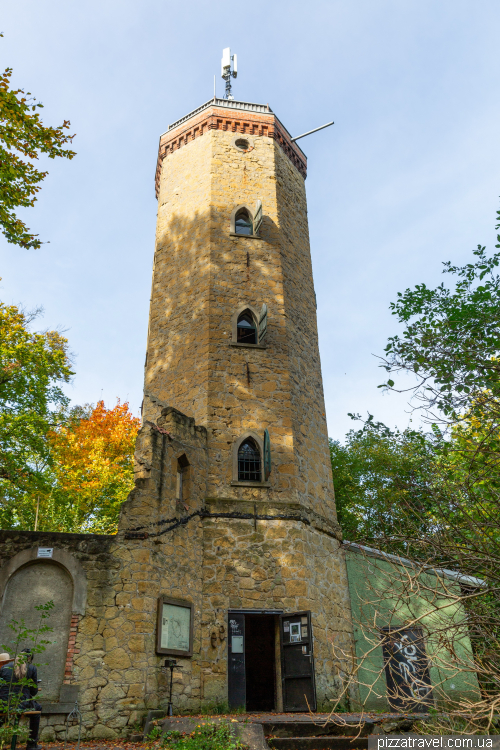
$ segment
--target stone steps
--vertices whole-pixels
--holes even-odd
[[[368,746],[368,737],[355,737],[342,735],[332,736],[311,736],[289,737],[271,737],[267,738],[267,743],[271,750],[367,750]]]

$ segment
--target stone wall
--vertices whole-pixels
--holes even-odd
[[[85,722],[89,728],[96,723],[93,711],[94,703],[82,703],[88,684],[75,665],[78,658],[77,627],[84,611],[89,617],[104,600],[113,601],[113,577],[120,563],[113,555],[115,537],[102,535],[20,531],[0,531],[0,598],[3,602],[0,617],[0,641],[5,644],[12,636],[7,626],[12,616],[16,614],[10,605],[11,596],[22,602],[22,611],[26,624],[36,628],[39,618],[34,606],[53,600],[55,605],[46,623],[54,629],[43,637],[55,642],[36,658],[41,685],[40,700],[52,713],[42,715],[42,736],[44,740],[55,739],[57,730],[59,738],[64,738],[64,722],[79,692],[80,705],[85,712]],[[49,560],[36,558],[39,547],[53,549],[53,558]],[[98,660],[105,652],[92,646],[85,658]],[[76,693],[68,690],[72,685],[80,690]]]

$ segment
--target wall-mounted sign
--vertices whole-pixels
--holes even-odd
[[[156,653],[189,657],[193,654],[193,604],[188,602],[164,596],[158,598],[157,633]]]
[[[295,623],[290,623],[290,642],[301,642],[301,625],[300,621]]]
[[[232,641],[231,648],[232,654],[240,653],[244,653],[244,645],[243,640],[244,642],[243,636],[232,636]]]
[[[53,554],[53,548],[38,548],[37,553],[37,558],[52,558]]]

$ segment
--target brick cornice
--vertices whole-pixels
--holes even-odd
[[[307,160],[302,151],[292,142],[289,134],[274,113],[270,113],[234,110],[219,107],[215,105],[205,109],[162,135],[160,139],[155,178],[155,191],[158,198],[161,171],[163,160],[167,156],[196,138],[206,134],[213,129],[245,134],[251,136],[263,136],[273,138],[280,146],[286,155],[305,179],[307,175]]]

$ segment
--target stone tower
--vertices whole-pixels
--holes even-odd
[[[150,596],[171,598],[192,605],[192,653],[157,648],[157,653],[177,655],[182,666],[174,690],[178,707],[195,708],[203,701],[224,701],[256,710],[300,710],[334,697],[352,643],[345,564],[339,548],[340,532],[336,519],[317,334],[315,297],[310,255],[305,187],[306,158],[269,106],[214,99],[174,123],[160,139],[156,178],[158,213],[146,360],[142,428],[136,451],[138,486],[122,510],[120,535],[144,550],[143,562],[151,566]]]

